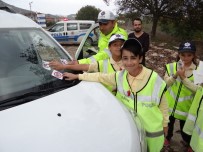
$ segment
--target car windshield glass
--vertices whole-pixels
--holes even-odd
[[[45,32],[40,29],[0,29],[0,91],[0,106],[2,101],[29,93],[30,92],[38,92],[51,89],[55,88],[62,88],[66,86],[71,86],[68,84],[75,85],[71,82],[65,81],[53,77],[53,70],[48,68],[46,63],[52,60],[57,60],[62,62],[62,63],[70,61],[71,59],[56,42],[51,39]],[[42,95],[47,94],[44,92]],[[59,72],[64,72],[63,70]],[[39,95],[35,97],[40,97]]]
[[[64,30],[64,24],[62,22],[61,24],[57,24],[50,28],[48,31],[53,32],[63,32]]]

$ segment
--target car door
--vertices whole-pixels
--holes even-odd
[[[92,26],[91,27],[87,32],[80,44],[75,54],[75,59],[79,60],[80,59],[87,58],[91,56],[96,54],[98,51],[98,42],[100,34],[99,26],[100,25],[96,24]]]
[[[67,22],[66,24],[67,38],[68,43],[72,43],[77,42],[77,40],[79,33],[78,26],[79,26],[77,22]]]
[[[77,40],[78,43],[82,43],[80,42],[84,39],[83,38],[88,30],[93,24],[93,23],[86,21],[88,22],[83,22],[79,23],[79,34]],[[89,41],[92,42],[93,40],[93,35],[95,34],[90,34],[92,35],[88,35],[90,36]]]

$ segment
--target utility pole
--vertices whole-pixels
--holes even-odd
[[[29,2],[30,10],[30,17],[32,20],[32,11],[31,6],[33,2]]]

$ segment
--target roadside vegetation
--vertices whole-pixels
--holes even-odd
[[[151,40],[152,45],[164,45],[164,48],[176,50],[180,42],[184,40],[190,40],[195,42],[197,46],[197,53],[201,60],[203,60],[203,0],[192,0],[194,1],[186,0],[177,0],[176,2],[172,1],[160,0],[159,1],[155,0],[132,0],[128,1],[124,0],[102,0],[108,4],[114,2],[118,6],[117,12],[119,24],[129,32],[132,31],[132,20],[136,17],[140,17],[143,21],[144,31],[150,34]],[[97,14],[99,13],[100,9],[93,6],[86,5],[88,6],[83,7],[78,11],[76,15],[76,19],[87,20],[93,20],[97,21]],[[96,15],[89,15],[94,14]]]
[[[77,12],[76,17],[77,20],[92,20],[97,21],[98,14],[101,10],[93,6],[88,5],[84,7],[83,7]]]

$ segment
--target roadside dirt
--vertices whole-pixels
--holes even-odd
[[[165,73],[165,66],[168,62],[169,63],[176,61],[177,53],[175,46],[173,50],[165,48],[166,43],[161,43],[155,46],[153,43],[150,45],[150,49],[146,54],[146,66],[152,69],[158,73],[161,77],[163,77]],[[171,141],[171,149],[168,149],[170,150],[166,152],[184,152],[186,151],[185,146],[182,141],[182,140],[179,129],[179,123],[177,120],[175,123],[174,131],[174,135]],[[78,46],[71,45],[67,45],[63,47],[70,53],[70,54],[74,59],[75,51],[76,51]],[[202,60],[203,59],[203,55],[202,50],[203,50],[203,46],[199,47],[198,46],[197,53],[198,57]]]

